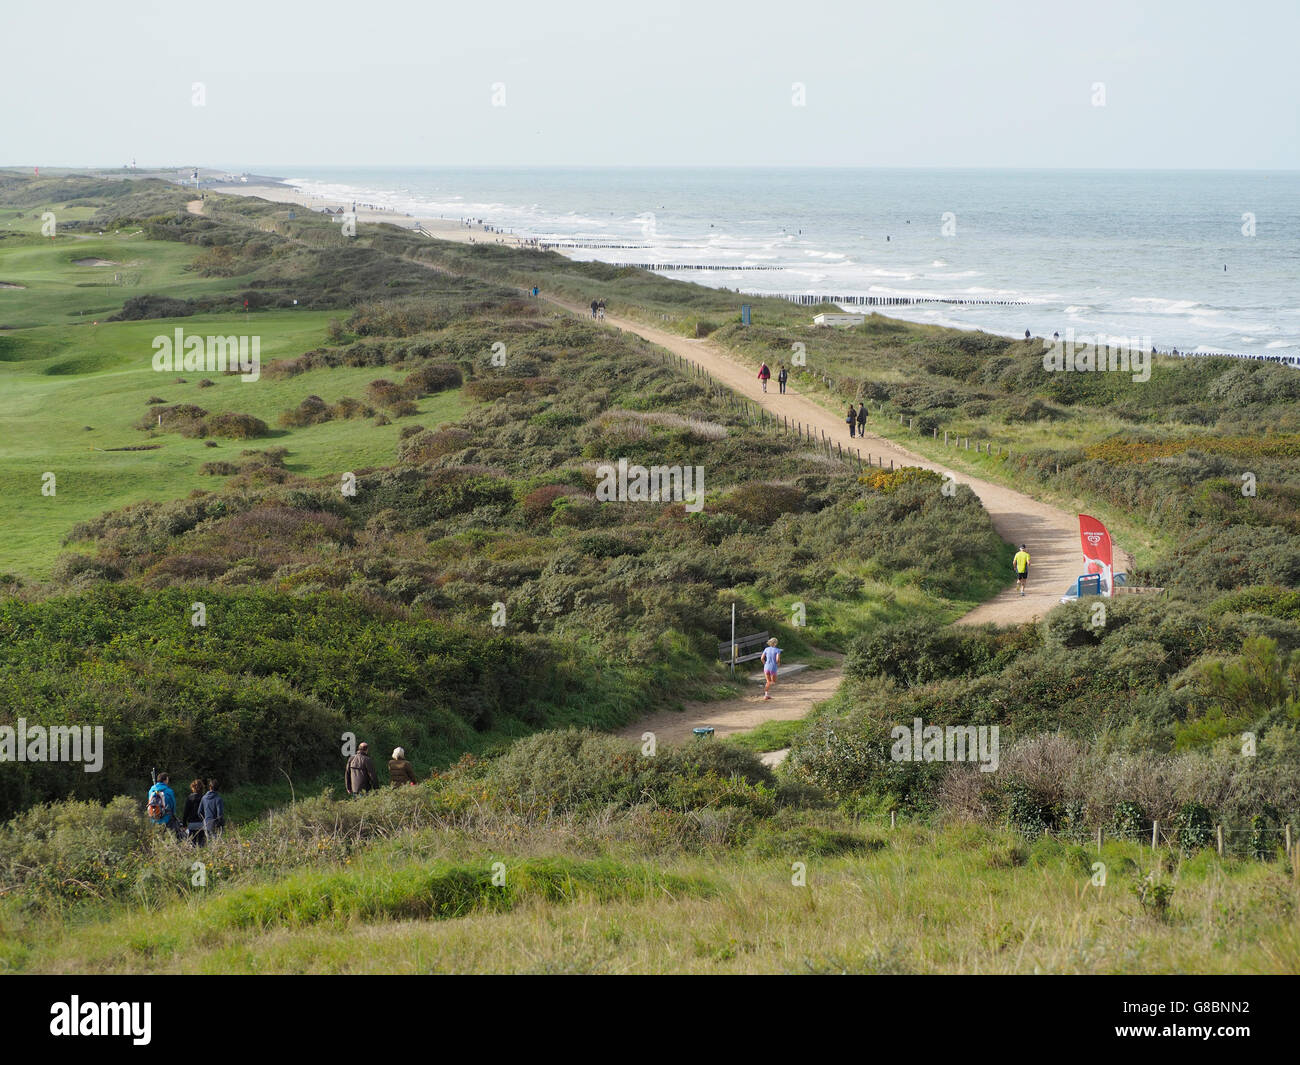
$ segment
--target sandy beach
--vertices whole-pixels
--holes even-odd
[[[522,246],[528,243],[524,238],[493,232],[484,225],[476,223],[467,225],[456,219],[412,215],[389,209],[369,207],[358,204],[356,214],[358,224],[386,223],[409,229],[423,228],[427,233],[440,239],[469,243],[500,243],[512,246]],[[202,191],[225,195],[251,196],[274,202],[295,204],[314,211],[330,210],[336,212],[341,208],[346,212],[352,206],[350,201],[310,196],[290,184],[232,184],[208,188]]]

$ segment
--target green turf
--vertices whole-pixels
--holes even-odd
[[[138,500],[182,498],[194,489],[216,489],[222,480],[198,472],[204,462],[234,458],[247,447],[287,446],[287,467],[302,476],[327,476],[393,461],[401,427],[418,422],[428,427],[459,417],[466,404],[455,391],[421,399],[418,413],[380,427],[371,419],[340,420],[289,431],[278,428],[278,415],[312,392],[332,403],[344,396],[362,398],[368,382],[394,372],[370,367],[319,370],[276,381],[265,375],[253,383],[219,373],[154,371],[154,337],[171,335],[178,326],[186,333],[259,336],[262,367],[276,359],[296,356],[325,342],[328,322],[346,312],[279,310],[129,322],[106,322],[130,295],[158,291],[177,298],[232,289],[239,279],[203,279],[183,271],[199,249],[186,245],[145,240],[136,233],[123,231],[89,239],[12,237],[0,242],[0,281],[27,286],[0,292],[0,339],[0,572],[46,577],[72,525]],[[149,434],[135,427],[153,398],[257,416],[272,427],[272,436],[252,441],[219,440],[216,447],[172,433]],[[0,216],[0,230],[39,225],[40,208]],[[75,266],[79,258],[103,258],[123,265],[106,267]],[[55,495],[41,493],[47,471],[55,475]],[[143,444],[160,445],[149,451],[113,451]],[[115,272],[133,282],[128,286],[111,284]]]

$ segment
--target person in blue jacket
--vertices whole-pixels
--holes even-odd
[[[148,793],[147,811],[151,821],[176,833],[176,802],[174,793],[169,784],[169,775],[161,772]]]

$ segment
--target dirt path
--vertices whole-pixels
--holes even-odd
[[[842,677],[842,666],[827,669],[802,671],[778,682],[770,700],[763,700],[760,685],[748,681],[754,693],[727,700],[687,703],[684,711],[666,710],[651,715],[619,731],[618,735],[639,740],[644,732],[652,732],[660,743],[677,744],[694,741],[693,728],[711,725],[715,730],[715,738],[751,730],[767,720],[797,720],[805,716],[815,704],[830,698],[838,690]]]
[[[1023,599],[1013,587],[972,610],[958,621],[970,624],[986,623],[1011,624],[1039,619],[1051,609],[1081,570],[1077,516],[1005,487],[961,473],[921,457],[871,432],[850,442],[844,422],[793,386],[782,396],[774,380],[769,383],[769,391],[763,394],[754,369],[739,363],[732,354],[709,340],[695,340],[629,319],[607,316],[606,325],[631,332],[701,365],[720,382],[774,414],[808,425],[846,446],[851,443],[865,455],[882,456],[886,464],[918,466],[944,473],[951,472],[958,483],[968,485],[981,501],[1001,538],[1016,545],[1027,544],[1032,559],[1029,586]],[[551,301],[581,316],[589,316],[589,309],[550,296]]]
[[[830,438],[897,465],[910,465],[953,474],[958,483],[968,485],[981,501],[1001,538],[1016,545],[1027,544],[1032,560],[1030,582],[1023,598],[1013,586],[969,612],[958,621],[967,624],[995,623],[1004,625],[1038,620],[1055,606],[1080,567],[1077,517],[1011,489],[961,473],[921,457],[873,433],[850,441],[845,423],[791,385],[782,396],[774,379],[765,394],[756,376],[757,368],[744,365],[715,342],[691,339],[629,319],[607,316],[606,325],[635,334],[699,364],[721,383],[773,413],[826,433]],[[694,741],[693,728],[711,724],[717,737],[752,729],[766,721],[800,719],[837,691],[842,677],[842,666],[833,669],[797,674],[767,702],[758,693],[718,702],[687,704],[685,712],[662,711],[622,730],[620,735],[639,739],[644,732],[653,732],[660,742],[675,743]],[[545,298],[584,318],[590,309],[552,297]],[[762,755],[765,764],[778,766],[789,752],[786,748]]]
[[[198,199],[187,202],[187,209],[189,213],[197,215],[203,214],[203,200]]]

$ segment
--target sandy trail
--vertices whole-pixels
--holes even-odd
[[[966,475],[923,458],[875,434],[850,440],[845,423],[792,385],[783,396],[773,378],[765,394],[756,376],[757,368],[741,364],[730,352],[707,340],[692,340],[644,323],[607,315],[605,325],[632,333],[697,363],[723,384],[772,413],[825,432],[829,438],[895,465],[913,465],[953,475],[958,483],[967,484],[982,502],[998,534],[1011,544],[1026,544],[1032,559],[1028,587],[1023,598],[1013,586],[967,613],[958,623],[1007,625],[1038,620],[1056,604],[1080,569],[1077,516],[1000,485]],[[618,733],[638,740],[644,732],[654,732],[659,742],[676,743],[694,741],[693,728],[712,724],[716,737],[752,729],[766,721],[800,719],[837,691],[842,677],[842,667],[798,674],[783,685],[769,702],[758,693],[724,701],[687,704],[684,712],[664,711],[649,716]],[[585,318],[590,309],[565,300],[543,297]],[[766,765],[779,765],[789,751],[785,749],[762,755]]]
[[[743,365],[729,352],[711,341],[690,339],[644,323],[606,315],[605,324],[637,335],[699,364],[723,384],[772,413],[820,430],[843,446],[859,448],[864,456],[883,457],[885,464],[918,466],[944,473],[951,472],[958,483],[968,485],[982,502],[1001,538],[1018,546],[1026,543],[1032,560],[1027,590],[1022,598],[1013,587],[968,612],[958,623],[984,623],[1011,624],[1041,619],[1060,599],[1081,569],[1077,516],[1006,487],[964,474],[928,460],[871,432],[850,441],[845,423],[791,384],[782,396],[773,378],[764,394],[756,377],[757,369]],[[577,314],[589,317],[590,309],[553,297],[545,297]]]
[[[715,738],[751,730],[767,720],[797,720],[805,716],[815,704],[830,698],[838,689],[842,676],[842,667],[838,665],[832,668],[817,670],[808,669],[780,680],[774,689],[770,700],[763,700],[761,685],[746,681],[754,689],[754,693],[727,700],[686,703],[684,711],[668,710],[658,712],[620,730],[616,735],[640,740],[644,732],[653,732],[657,742],[673,744],[696,741],[692,729],[711,725],[715,730]]]

